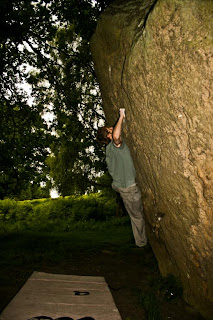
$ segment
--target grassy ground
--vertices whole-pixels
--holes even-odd
[[[180,297],[181,290],[172,278],[162,279],[159,273],[157,263],[150,247],[140,249],[134,248],[131,229],[130,225],[112,225],[108,222],[97,225],[94,224],[74,227],[67,232],[24,230],[17,231],[6,228],[0,234],[0,313],[18,291],[33,271],[68,274],[102,276],[106,279],[123,320],[158,320],[171,319],[178,320],[203,319],[200,315],[186,304]]]

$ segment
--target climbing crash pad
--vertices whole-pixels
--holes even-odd
[[[66,317],[76,320],[86,317],[96,320],[121,320],[121,317],[113,299],[107,284],[103,277],[69,275],[44,273],[35,271],[20,290],[3,311],[0,316],[0,320],[29,320],[38,317],[48,317],[54,319]]]

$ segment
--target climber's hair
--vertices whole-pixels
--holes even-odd
[[[108,127],[104,126],[103,127],[99,127],[97,133],[97,140],[99,144],[104,145],[102,144],[108,145],[111,141],[109,137],[107,137],[108,133],[109,133],[108,131]]]

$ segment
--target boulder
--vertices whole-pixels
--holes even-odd
[[[126,107],[126,118],[123,133],[132,153],[142,194],[147,227],[148,238],[158,262],[162,275],[174,274],[180,278],[184,289],[185,300],[195,307],[208,319],[213,319],[213,124],[213,0],[120,0],[112,3],[100,17],[96,31],[91,40],[91,50],[102,95],[107,124],[111,126],[118,116],[118,109]]]

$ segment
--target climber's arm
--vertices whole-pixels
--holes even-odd
[[[119,118],[113,130],[113,140],[114,144],[118,147],[120,147],[122,140],[121,141],[121,136],[122,126],[125,115],[125,109],[120,109],[120,113]]]

